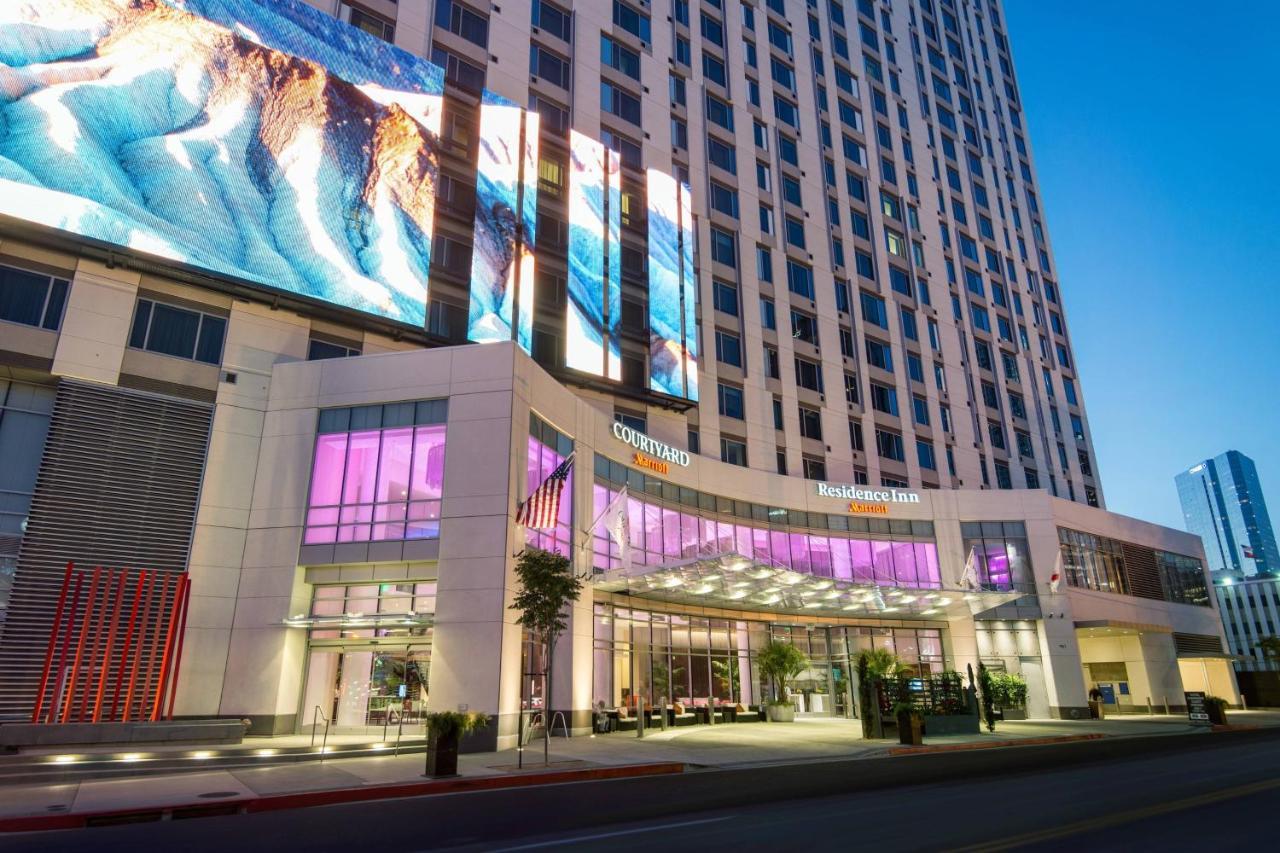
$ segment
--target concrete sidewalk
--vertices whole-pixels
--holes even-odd
[[[898,747],[896,741],[863,741],[857,720],[799,719],[793,724],[718,725],[653,731],[641,739],[630,733],[552,740],[550,766],[544,765],[541,741],[532,743],[525,753],[525,770],[517,770],[518,756],[514,750],[460,756],[459,769],[462,780],[497,779],[544,772],[609,771],[666,764],[683,765],[690,771],[885,756]],[[424,756],[420,754],[351,758],[207,771],[134,776],[126,778],[6,787],[0,800],[0,819],[39,815],[82,815],[198,804],[234,803],[286,794],[304,794],[327,791],[360,791],[363,797],[376,796],[375,787],[423,783]],[[1122,738],[1207,732],[1190,725],[1185,716],[1130,716],[1097,721],[1024,721],[999,723],[995,734],[926,738],[927,745],[1013,745],[1023,741],[1075,736]],[[1232,712],[1233,725],[1280,726],[1280,712]]]

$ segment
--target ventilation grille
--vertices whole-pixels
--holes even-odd
[[[1177,654],[1193,654],[1200,653],[1221,654],[1223,650],[1221,640],[1218,636],[1174,632],[1173,637]]]
[[[1157,600],[1165,600],[1165,597],[1154,553],[1151,549],[1122,542],[1122,547],[1130,595]]]
[[[212,408],[188,401],[63,380],[59,386],[25,536],[22,541],[8,609],[0,630],[0,719],[30,718],[66,563],[71,560],[81,567],[104,566],[153,569],[163,572],[185,572],[208,442]]]

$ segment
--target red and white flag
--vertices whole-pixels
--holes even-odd
[[[570,454],[537,488],[519,508],[516,517],[516,523],[534,529],[550,529],[556,526],[559,514],[561,495],[575,456]]]

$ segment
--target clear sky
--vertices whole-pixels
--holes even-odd
[[[1035,161],[1108,509],[1180,528],[1184,525],[1172,477],[1182,468],[1234,448],[1255,459],[1274,523],[1280,520],[1280,155],[1280,100],[1275,93],[1275,63],[1280,54],[1280,3],[1275,0],[1076,2],[1060,0],[1003,0]]]

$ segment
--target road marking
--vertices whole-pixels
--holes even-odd
[[[720,822],[727,820],[734,816],[718,817],[664,824],[583,836],[579,836],[504,848],[500,848],[496,853],[506,853],[510,851],[528,850],[549,847],[563,846],[583,842],[627,835],[661,831],[668,829]]]
[[[993,853],[1109,827],[1116,826],[1147,818],[1253,794],[1280,787],[1280,779],[1272,779],[1247,784],[1224,790],[1211,792],[1183,799],[1090,819],[1054,828],[1027,833],[998,841],[980,843],[951,849],[950,853]]]

